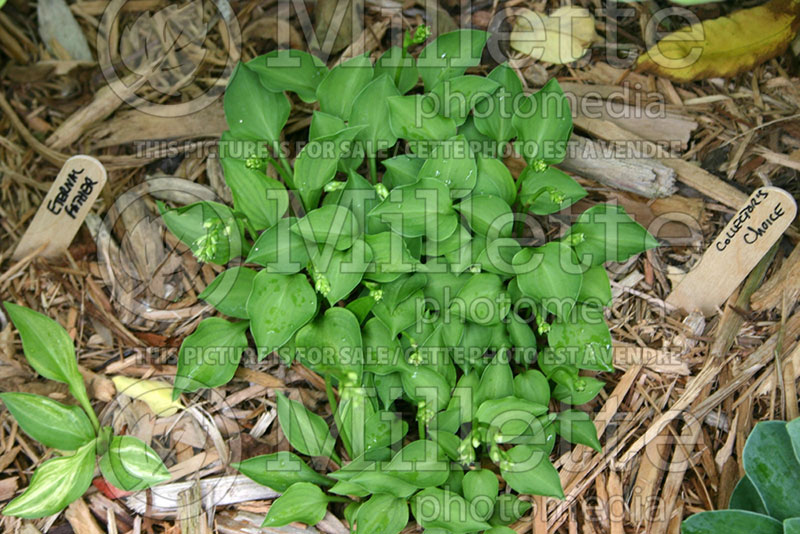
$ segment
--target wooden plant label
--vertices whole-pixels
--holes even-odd
[[[795,218],[797,207],[794,198],[784,190],[774,187],[763,187],[756,190],[713,242],[695,268],[691,270],[667,298],[667,302],[687,312],[698,310],[705,315],[711,315],[725,301],[780,237]]]
[[[98,160],[90,156],[78,155],[68,159],[60,171],[16,249],[12,258],[19,259],[44,246],[41,256],[50,258],[58,256],[65,251],[72,241],[107,180],[106,170]]]

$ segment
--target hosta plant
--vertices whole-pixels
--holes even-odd
[[[730,498],[729,509],[696,513],[682,522],[682,534],[800,534],[800,444],[800,417],[788,423],[781,421],[766,421],[757,423],[746,442],[742,459],[745,475],[736,486]]]
[[[318,472],[290,451],[246,460],[236,466],[248,476],[283,493],[266,516],[265,525],[318,522],[333,502],[359,533],[393,534],[403,529],[411,514],[429,533],[485,531],[500,534],[530,506],[517,494],[563,496],[559,475],[548,459],[557,437],[599,449],[599,441],[588,413],[575,409],[552,411],[560,403],[579,406],[593,399],[604,384],[586,372],[612,371],[611,338],[602,313],[612,297],[604,262],[624,260],[658,243],[617,206],[598,205],[584,211],[571,227],[547,243],[535,230],[535,218],[561,211],[587,195],[585,189],[553,165],[563,161],[572,126],[569,104],[555,80],[528,97],[515,71],[503,63],[484,77],[465,73],[479,64],[487,33],[463,29],[437,37],[413,57],[407,48],[427,36],[420,30],[373,62],[364,54],[329,69],[312,55],[296,50],[274,51],[237,66],[223,100],[229,130],[220,139],[221,163],[234,206],[205,201],[178,208],[161,207],[165,224],[202,261],[229,266],[199,296],[228,318],[208,317],[184,340],[179,353],[174,395],[222,385],[231,379],[245,349],[254,345],[260,359],[274,354],[287,364],[303,364],[325,378],[332,423],[279,393],[278,414],[281,428],[298,455],[328,458],[333,471]],[[307,144],[290,152],[282,134],[294,102],[299,113],[310,110]],[[502,158],[515,151],[529,164],[515,181]]]
[[[102,476],[115,487],[127,491],[140,490],[169,479],[170,475],[157,453],[138,438],[124,435],[114,435],[111,426],[101,426],[91,405],[77,362],[72,340],[67,333],[57,322],[38,312],[7,302],[4,307],[20,334],[26,359],[34,370],[45,378],[66,384],[78,405],[66,405],[44,396],[27,393],[6,392],[0,394],[0,398],[23,431],[43,445],[65,453],[41,464],[34,472],[28,488],[3,509],[2,514],[27,518],[35,518],[51,515],[62,510],[73,501],[81,497],[91,483],[98,463]]]

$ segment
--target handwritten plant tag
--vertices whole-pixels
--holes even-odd
[[[696,267],[690,271],[668,297],[667,302],[687,312],[698,310],[705,315],[711,315],[730,295],[782,235],[795,218],[797,207],[794,198],[784,190],[774,187],[763,187],[756,190],[712,243]]]
[[[106,170],[98,160],[90,156],[78,155],[68,159],[60,171],[16,249],[12,258],[19,259],[44,246],[41,256],[50,258],[58,256],[65,251],[72,241],[107,180]]]

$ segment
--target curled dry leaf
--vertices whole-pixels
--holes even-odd
[[[760,6],[737,11],[729,16],[704,21],[681,29],[667,35],[638,58],[637,70],[657,74],[681,82],[685,82],[713,77],[729,77],[746,71],[784,52],[795,36],[800,25],[800,2],[793,0],[772,0]]]
[[[566,6],[556,10],[549,16],[540,14],[528,9],[522,9],[516,13],[517,17],[511,36],[511,47],[538,60],[550,63],[564,64],[576,61],[582,57],[591,44],[603,40],[595,31],[595,20],[586,8]]]
[[[185,409],[179,400],[172,401],[172,386],[164,382],[153,380],[136,379],[124,376],[114,376],[112,380],[116,388],[118,393],[123,394],[131,398],[145,402],[155,415],[161,417],[168,417],[175,414],[179,410]]]

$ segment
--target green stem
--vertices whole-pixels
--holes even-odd
[[[285,180],[290,189],[294,189],[293,172],[292,168],[282,150],[278,147],[277,151],[282,165],[286,174],[283,175]]]
[[[418,419],[418,428],[419,438],[420,440],[424,440],[426,435],[426,426],[425,422],[421,419]]]
[[[338,406],[330,379],[331,378],[327,377],[325,379],[326,392],[330,406],[333,414],[337,413]]]
[[[377,184],[377,164],[375,154],[368,155],[369,162],[369,166],[370,178],[372,184]]]
[[[99,420],[98,420],[90,401],[84,390],[83,392],[79,392],[71,391],[73,395],[79,402],[79,403],[89,418],[92,424],[96,434],[99,432],[100,428]]]

